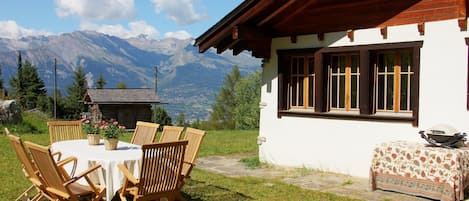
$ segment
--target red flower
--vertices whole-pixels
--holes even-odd
[[[426,158],[422,156],[421,158],[420,156],[420,161],[425,162],[426,160]]]

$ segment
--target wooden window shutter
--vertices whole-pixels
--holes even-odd
[[[278,96],[277,94],[278,102],[278,113],[279,115],[279,111],[288,109],[287,102],[288,95],[287,93],[288,81],[287,77],[289,73],[288,68],[290,61],[288,56],[283,55],[279,55],[278,66]]]
[[[315,70],[315,112],[326,112],[327,110],[327,70],[324,70],[327,68],[328,60],[327,62],[328,58],[324,58],[322,53],[316,53],[314,57],[315,57],[314,72]],[[326,66],[322,65],[326,63]]]
[[[370,63],[370,58],[375,61],[375,56],[370,54],[368,50],[360,50],[360,86],[359,90],[360,94],[359,101],[360,114],[372,114],[374,110],[373,105],[373,81],[374,69],[373,64],[376,62],[372,61]]]
[[[420,50],[421,46],[419,46],[413,48],[413,59],[414,75],[411,80],[411,95],[412,93],[411,100],[411,105],[413,120],[412,124],[416,127],[418,126],[418,121],[419,115],[418,117],[419,111],[419,82],[420,62]]]

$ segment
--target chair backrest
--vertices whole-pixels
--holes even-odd
[[[84,139],[84,136],[82,132],[82,128],[81,121],[49,121],[47,123],[49,130],[50,138],[50,142],[51,144],[58,141],[71,140],[80,139]]]
[[[155,137],[158,129],[159,128],[159,124],[147,122],[139,121],[137,121],[135,130],[134,131],[131,141],[132,144],[142,145],[145,144],[149,144],[153,143]]]
[[[189,162],[190,164],[184,163],[182,171],[182,174],[186,176],[190,173],[191,169],[191,164],[193,164],[194,164],[197,157],[198,151],[199,153],[200,146],[205,135],[205,131],[197,129],[191,128],[187,128],[185,134],[185,140],[187,140],[188,144],[184,158],[184,162]]]
[[[18,137],[10,134],[7,128],[5,128],[6,133],[9,140],[13,148],[14,149],[19,160],[23,166],[24,173],[27,178],[36,186],[38,186],[42,185],[40,178],[34,173],[38,170],[37,169],[32,160],[28,154],[26,149],[21,139]]]
[[[138,195],[144,197],[163,192],[177,191],[177,185],[180,178],[182,167],[187,141],[178,141],[174,142],[147,144],[142,145],[142,150],[143,154],[139,179],[140,181],[137,186],[138,188]]]
[[[165,142],[178,141],[184,129],[184,127],[172,126],[164,126],[159,142]]]
[[[51,192],[62,197],[68,198],[73,197],[73,195],[69,190],[69,189],[64,186],[65,180],[55,162],[48,147],[43,146],[30,142],[26,141],[25,144],[29,148],[31,155],[35,162],[40,174],[45,182],[46,189]]]

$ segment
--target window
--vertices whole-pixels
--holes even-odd
[[[359,104],[359,74],[360,76],[359,67],[359,54],[334,54],[329,56],[329,63],[327,64],[328,72],[328,105],[331,110],[343,110],[347,111],[354,110],[358,110]]]
[[[378,52],[377,55],[377,62],[375,66],[375,74],[376,79],[375,87],[376,93],[375,99],[376,111],[389,112],[411,112],[411,97],[412,93],[411,82],[413,74],[412,51],[408,49],[402,50],[394,50]]]
[[[290,108],[310,108],[314,107],[314,58],[306,56],[305,57],[293,56],[291,60],[289,68],[289,73],[290,75],[288,87],[288,102]]]
[[[341,47],[329,47],[317,49],[285,50],[278,50],[278,84],[279,88],[278,95],[278,116],[288,115],[315,117],[355,119],[363,119],[412,122],[415,127],[418,123],[418,109],[419,61],[422,42],[405,42],[399,43]]]

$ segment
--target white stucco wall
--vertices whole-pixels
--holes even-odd
[[[263,66],[263,82],[261,100],[261,116],[259,137],[265,138],[265,142],[260,145],[259,150],[260,160],[277,165],[314,168],[326,171],[340,172],[357,176],[368,177],[374,147],[382,142],[401,140],[423,142],[417,131],[426,129],[436,124],[443,123],[451,125],[461,131],[469,132],[469,113],[466,109],[467,63],[467,47],[464,38],[469,36],[468,31],[461,31],[456,20],[442,21],[425,23],[425,33],[422,37],[418,32],[416,24],[401,26],[388,27],[388,38],[383,40],[379,29],[356,30],[354,42],[350,42],[345,32],[333,33],[326,33],[324,41],[317,41],[317,35],[299,36],[296,44],[292,44],[289,37],[273,39],[271,57]],[[420,64],[419,126],[414,128],[411,123],[392,123],[367,120],[349,120],[314,118],[295,117],[285,116],[277,119],[277,57],[276,50],[281,49],[295,49],[319,47],[353,46],[358,45],[403,42],[408,41],[423,41]]]

